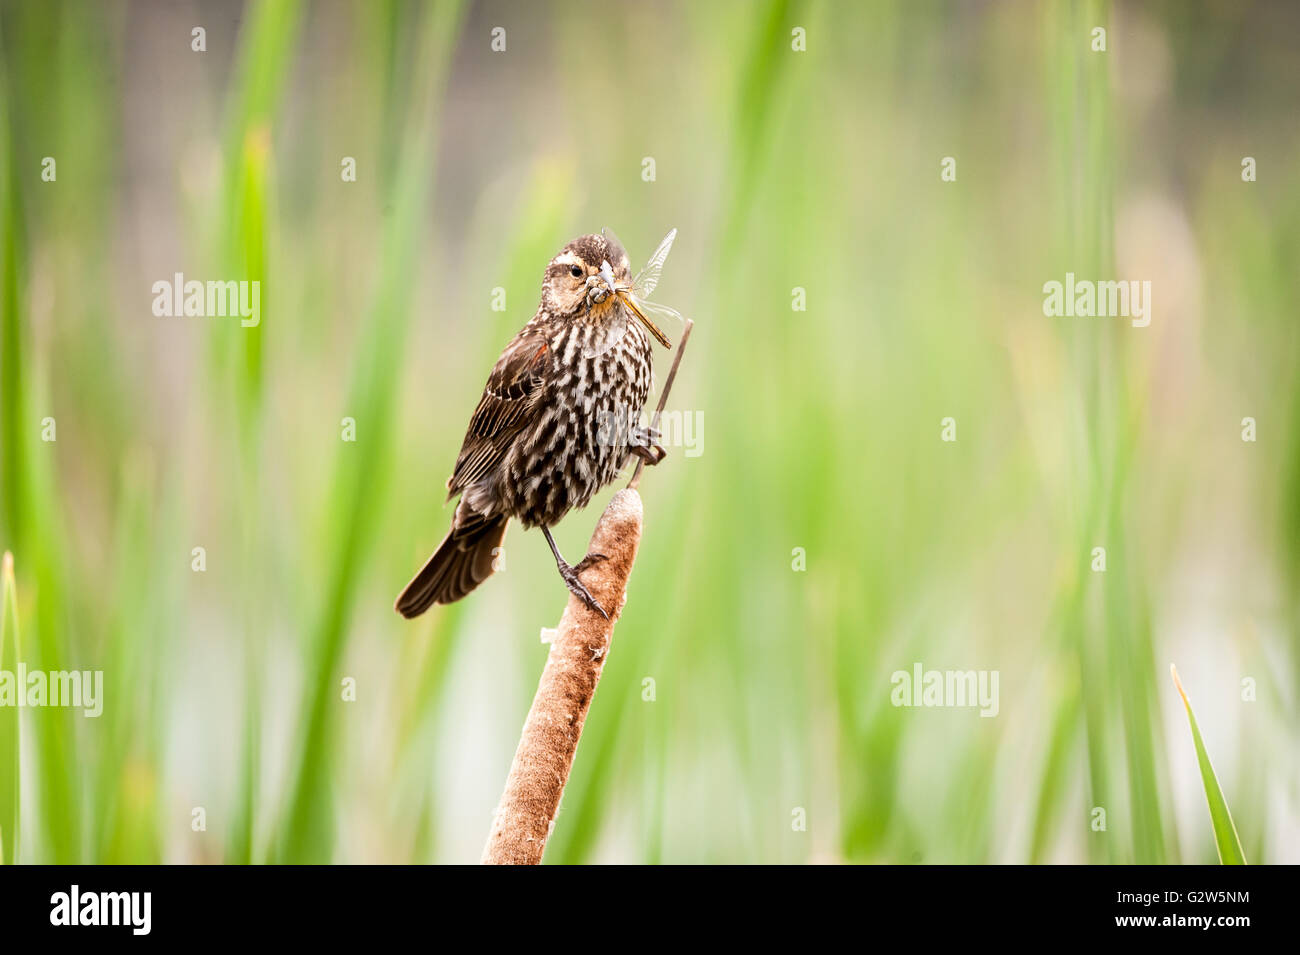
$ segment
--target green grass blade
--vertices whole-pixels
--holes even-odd
[[[16,862],[18,841],[20,766],[19,710],[16,705],[0,706],[0,864],[12,865]],[[0,602],[0,672],[16,673],[16,662],[19,652],[16,590],[12,555],[6,551],[3,557],[3,581]]]
[[[449,56],[460,30],[461,4],[436,7],[426,14],[419,39],[420,97],[410,112],[407,137],[392,188],[394,215],[389,218],[383,242],[383,270],[372,307],[374,316],[359,346],[363,357],[351,386],[349,407],[359,409],[358,420],[374,422],[373,452],[362,455],[339,453],[331,493],[331,513],[340,515],[326,574],[331,582],[309,662],[310,684],[304,696],[301,755],[294,777],[276,859],[281,862],[321,863],[330,861],[334,846],[333,796],[334,716],[337,693],[336,675],[346,646],[348,620],[357,594],[354,583],[373,535],[381,494],[376,492],[383,478],[395,412],[397,364],[405,346],[411,319],[410,297],[419,265],[417,250],[433,174],[437,126],[432,119],[441,102]]]
[[[1222,864],[1243,865],[1247,863],[1232,817],[1206,750],[1190,703],[1179,678],[1175,667],[1171,664],[1171,675],[1185,706],[1194,743],[1215,836],[1216,846]]]

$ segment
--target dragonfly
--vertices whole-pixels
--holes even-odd
[[[584,357],[594,357],[607,351],[622,340],[632,315],[640,320],[663,348],[672,349],[672,343],[656,322],[656,318],[674,332],[685,328],[686,320],[677,310],[657,302],[652,302],[648,299],[657,287],[664,265],[677,234],[675,227],[662,240],[645,265],[628,284],[615,284],[611,273],[605,277],[623,308],[618,316],[608,323],[607,332],[584,350]],[[608,228],[602,232],[622,246],[616,235]]]

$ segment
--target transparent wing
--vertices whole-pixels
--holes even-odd
[[[601,233],[608,238],[613,240],[618,246],[626,250],[626,246],[621,241],[612,228],[606,226],[601,229]]]
[[[660,303],[647,301],[637,296],[636,304],[664,333],[674,343],[679,340],[686,324],[686,318],[675,309]]]
[[[614,315],[604,324],[583,350],[583,357],[590,358],[601,355],[620,343],[626,334],[629,325],[638,321],[627,307],[619,307]],[[638,298],[635,305],[673,342],[679,341],[686,325],[686,318],[675,309],[662,304],[643,300]]]
[[[636,320],[628,314],[628,309],[620,304],[615,307],[608,320],[603,322],[583,348],[582,353],[585,358],[593,358],[605,353],[618,344],[625,335],[630,321]]]
[[[677,234],[675,227],[663,239],[643,268],[632,281],[632,290],[637,297],[639,302],[644,299],[649,297],[657,286],[664,264]]]

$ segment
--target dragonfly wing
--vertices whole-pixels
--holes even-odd
[[[673,341],[678,340],[687,323],[685,317],[675,309],[660,303],[648,301],[638,297],[635,304]]]
[[[628,310],[620,305],[616,309],[616,314],[611,315],[609,319],[603,323],[584,347],[582,352],[583,358],[592,358],[603,354],[618,344],[623,338],[626,333],[629,322]]]
[[[632,283],[632,289],[639,300],[649,297],[657,285],[665,262],[677,234],[675,227],[664,238],[651,256],[644,268],[638,273]]]

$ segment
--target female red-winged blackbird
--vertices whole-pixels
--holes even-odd
[[[635,318],[667,348],[670,342],[640,308],[631,307],[628,255],[612,236],[592,234],[571,241],[546,267],[539,310],[505,348],[491,373],[448,482],[448,500],[460,493],[450,530],[435,552],[398,597],[394,608],[407,619],[420,615],[434,603],[447,604],[466,596],[490,575],[510,517],[543,530],[567,588],[595,611],[606,614],[578,579],[582,571],[605,555],[589,554],[574,567],[563,559],[549,529],[572,509],[584,507],[595,492],[615,479],[631,453],[655,464],[665,455],[654,432],[638,424],[652,383],[651,342]]]

